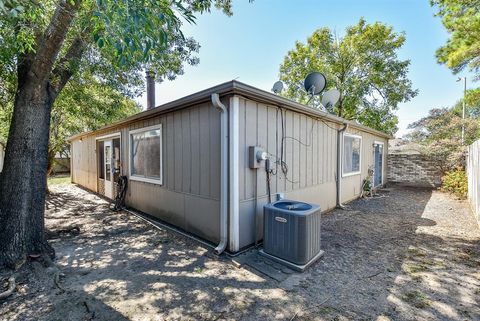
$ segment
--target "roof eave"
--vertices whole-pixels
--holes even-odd
[[[216,93],[222,96],[233,94],[239,95],[272,105],[275,105],[327,120],[339,124],[347,124],[352,127],[388,139],[392,139],[393,137],[385,133],[322,111],[309,107],[291,100],[240,82],[235,80],[232,80],[173,101],[159,106],[150,110],[144,111],[98,129],[93,131],[86,132],[71,136],[67,140],[68,142],[96,133],[104,132],[132,122],[151,118],[157,115],[205,102],[210,100],[213,93]]]

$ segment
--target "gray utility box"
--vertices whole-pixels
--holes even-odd
[[[323,252],[320,247],[321,210],[319,206],[302,202],[287,200],[280,200],[264,206],[264,228],[263,253],[267,256],[282,262],[297,270],[303,271],[309,265],[322,256]]]

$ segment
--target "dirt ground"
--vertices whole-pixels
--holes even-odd
[[[303,274],[292,274],[284,281],[278,282],[249,267],[238,267],[227,257],[218,258],[207,248],[194,241],[167,231],[160,230],[129,214],[111,212],[104,200],[73,185],[52,186],[46,217],[48,234],[57,254],[56,268],[48,267],[41,262],[33,261],[16,273],[18,285],[14,294],[0,303],[0,320],[317,320],[480,320],[480,230],[467,204],[441,192],[420,189],[392,188],[371,199],[358,200],[349,204],[347,210],[335,210],[322,216],[322,245],[326,255]],[[0,270],[0,292],[11,272]]]

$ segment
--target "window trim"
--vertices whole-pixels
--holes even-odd
[[[373,145],[377,145],[382,145],[382,177],[381,184],[373,187],[376,187],[384,184],[384,179],[385,179],[383,174],[385,163],[385,143],[380,141],[375,140]],[[374,146],[373,151],[373,159],[374,163],[373,166],[375,166],[375,146]],[[373,179],[372,180],[373,182]]]
[[[342,168],[342,177],[348,177],[358,175],[360,175],[362,171],[362,159],[363,141],[363,137],[360,135],[351,134],[347,133],[344,133],[342,140],[341,160],[342,162],[341,166]],[[344,155],[345,137],[359,138],[360,142],[360,154],[359,165],[359,169],[358,171],[345,173],[344,170]]]
[[[128,168],[129,180],[144,182],[159,185],[163,185],[163,133],[162,124],[155,125],[144,127],[133,130],[128,130],[128,164],[129,164]],[[137,133],[146,132],[152,130],[157,130],[160,129],[160,178],[158,179],[136,176],[138,175],[132,175],[132,163],[133,165],[132,156],[132,135]]]

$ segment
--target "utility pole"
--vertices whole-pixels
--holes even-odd
[[[463,102],[462,107],[462,125],[461,140],[461,144],[464,145],[465,127],[465,118],[466,100],[467,82],[467,77],[459,77],[457,80],[457,82],[462,81],[463,79],[464,83]]]

